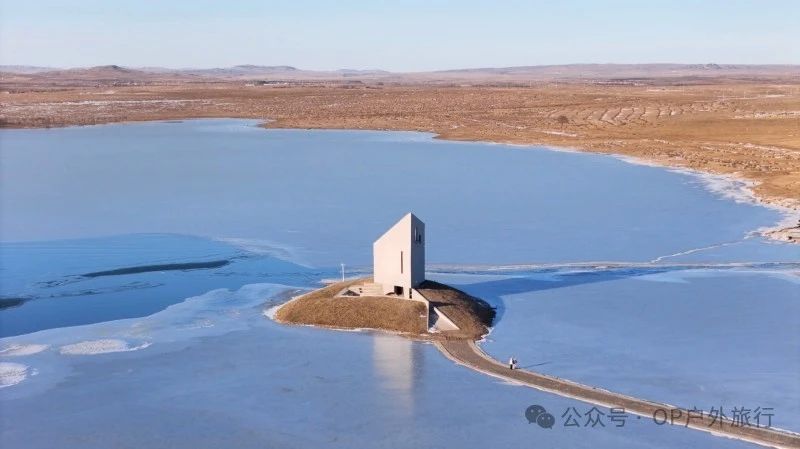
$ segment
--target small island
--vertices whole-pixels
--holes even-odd
[[[488,333],[495,315],[494,309],[487,302],[447,285],[425,279],[425,224],[409,212],[373,244],[374,277],[337,282],[294,298],[278,308],[274,315],[276,321],[287,324],[308,325],[339,329],[369,329],[396,333],[410,338],[433,340],[479,340]]]
[[[692,418],[692,412],[686,409],[614,392],[546,374],[531,371],[501,362],[483,351],[476,342],[488,333],[496,313],[488,303],[452,287],[425,279],[424,224],[410,212],[373,244],[374,277],[338,282],[294,298],[280,307],[273,316],[276,321],[287,324],[310,325],[338,329],[367,329],[391,332],[411,338],[431,341],[442,354],[454,362],[484,374],[598,406],[618,408],[637,416],[654,419],[661,413],[671,417],[678,417],[674,424],[772,447],[799,447],[800,438],[797,434],[768,427],[737,426],[735,421],[726,417],[714,418],[710,414]]]

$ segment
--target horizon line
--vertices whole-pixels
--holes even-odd
[[[229,69],[249,67],[256,68],[282,68],[299,71],[312,72],[360,71],[364,72],[377,71],[391,73],[424,73],[471,70],[489,70],[558,67],[593,66],[686,66],[710,67],[717,66],[724,68],[741,67],[800,67],[800,63],[753,63],[715,62],[710,62],[580,62],[545,64],[508,65],[488,66],[465,66],[439,69],[398,71],[384,69],[377,67],[364,68],[344,67],[323,69],[315,68],[303,68],[289,64],[271,64],[245,63],[229,65],[201,66],[184,66],[140,65],[127,65],[114,63],[91,65],[63,66],[54,66],[35,64],[13,63],[0,63],[0,68],[23,67],[41,69],[64,70],[92,69],[101,68],[115,68],[139,70],[158,69],[177,71]]]

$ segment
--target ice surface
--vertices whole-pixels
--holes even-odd
[[[264,281],[305,284],[325,271],[314,270],[264,254],[255,254],[222,242],[190,236],[142,234],[136,235],[62,241],[0,244],[0,260],[4,261],[0,274],[0,293],[5,297],[18,297],[26,299],[20,306],[3,309],[0,315],[0,336],[19,335],[53,327],[73,326],[96,322],[149,315],[188,297],[201,294],[215,288],[239,288],[242,284]],[[83,273],[157,264],[199,262],[228,259],[228,265],[207,269],[158,271],[99,277],[82,277]]]
[[[0,393],[0,446],[12,448],[202,447],[476,447],[667,448],[678,447],[739,448],[753,445],[630,417],[624,427],[564,427],[562,415],[570,406],[586,412],[588,405],[496,380],[451,363],[430,345],[368,332],[342,332],[278,325],[265,316],[285,299],[338,274],[339,262],[347,265],[348,275],[369,274],[371,241],[409,209],[428,221],[430,276],[459,286],[495,304],[499,317],[483,348],[501,359],[513,353],[525,367],[660,401],[705,408],[722,405],[774,407],[774,424],[798,430],[798,322],[797,247],[769,244],[748,234],[781,218],[776,211],[736,202],[710,191],[693,175],[634,165],[609,157],[550,151],[538,148],[435,141],[427,134],[342,131],[264,131],[252,121],[203,120],[178,123],[146,123],[49,130],[2,130],[0,207],[16,213],[0,215],[0,293],[10,306],[0,310]],[[226,259],[228,265],[207,269],[158,271],[88,278],[80,274],[147,265],[205,262]],[[540,403],[555,415],[558,424],[548,431],[524,420],[526,407]]]
[[[435,447],[472,447],[519,446],[534,441],[545,446],[587,448],[631,446],[653,448],[690,447],[725,448],[752,447],[748,444],[683,429],[658,426],[648,420],[627,419],[626,427],[569,428],[562,425],[546,430],[525,421],[525,408],[540,403],[558,417],[572,407],[584,412],[590,408],[584,404],[498,381],[451,363],[430,345],[388,335],[339,332],[311,328],[283,327],[262,316],[286,285],[247,285],[236,291],[215,290],[170,307],[149,317],[86,325],[76,328],[47,330],[24,336],[26,340],[57,346],[96,334],[126,340],[134,336],[154,341],[146,350],[75,357],[49,351],[32,356],[30,362],[41,374],[0,392],[0,403],[5,411],[0,436],[2,447],[51,448],[82,448],[120,446],[163,447],[284,447],[313,448],[332,444],[350,448]],[[185,325],[209,319],[215,326],[198,328]],[[1,342],[10,345],[24,337],[8,337]]]
[[[563,272],[559,274],[521,273],[500,280],[496,277],[437,275],[437,279],[454,284],[470,293],[488,300],[499,308],[499,319],[483,347],[496,358],[504,360],[513,355],[523,367],[623,393],[689,408],[696,407],[707,411],[712,407],[761,409],[772,408],[772,425],[800,431],[800,385],[796,379],[800,369],[800,329],[796,317],[800,316],[800,278],[793,271],[747,270],[694,270],[676,269],[660,272],[654,268],[649,270]]]
[[[289,253],[295,262],[321,267],[370,265],[372,240],[411,209],[431,226],[427,261],[434,263],[523,263],[601,260],[644,261],[694,248],[738,240],[759,227],[772,225],[782,217],[778,212],[750,204],[738,204],[708,190],[696,176],[628,163],[608,156],[551,151],[545,148],[438,141],[425,134],[383,132],[268,130],[256,128],[254,121],[203,120],[178,123],[130,124],[47,130],[2,130],[0,205],[15,212],[0,215],[0,230],[5,241],[93,238],[107,235],[156,232],[196,235],[242,242],[265,242],[274,251]]]

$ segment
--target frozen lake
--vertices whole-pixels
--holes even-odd
[[[610,389],[686,407],[769,409],[773,425],[800,431],[800,300],[798,247],[765,242],[750,232],[781,219],[776,211],[733,200],[738,191],[712,192],[701,178],[604,156],[552,151],[540,148],[437,141],[419,133],[263,130],[244,120],[192,120],[44,130],[0,130],[0,295],[0,410],[2,447],[192,447],[337,446],[346,447],[488,447],[536,443],[566,447],[748,447],[743,443],[630,418],[624,427],[564,427],[561,415],[572,406],[580,412],[592,408],[578,402],[500,382],[452,364],[429,345],[388,336],[275,326],[262,311],[298,289],[314,288],[320,279],[336,277],[340,261],[353,275],[368,272],[373,239],[409,209],[427,222],[429,277],[456,285],[497,305],[500,317],[483,348],[500,359],[515,355],[525,367]],[[558,418],[554,429],[542,429],[525,421],[524,410],[541,403]],[[603,268],[600,261],[623,262],[623,267]]]

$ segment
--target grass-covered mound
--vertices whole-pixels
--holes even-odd
[[[345,329],[375,329],[401,333],[407,336],[430,339],[479,339],[488,332],[494,318],[495,312],[486,302],[444,284],[426,281],[418,289],[430,302],[432,315],[434,306],[456,324],[459,329],[429,333],[426,310],[426,305],[422,302],[388,296],[336,296],[353,284],[372,282],[370,279],[356,279],[332,284],[292,299],[277,310],[275,314],[276,321],[284,323],[311,325]]]
[[[287,323],[313,325],[340,328],[367,328],[419,335],[427,333],[426,308],[424,303],[397,298],[379,297],[336,296],[340,291],[351,285],[365,280],[356,280],[335,283],[296,298],[280,307],[275,314],[276,321]]]

